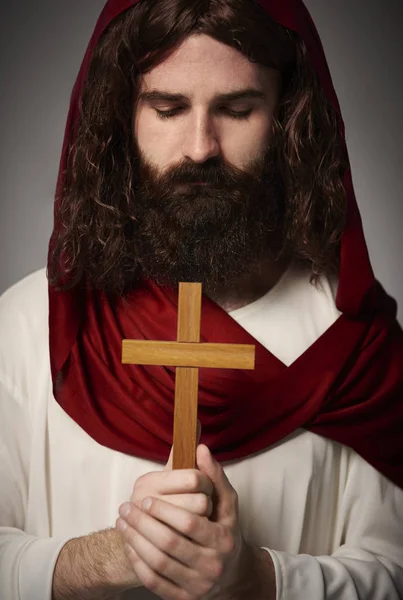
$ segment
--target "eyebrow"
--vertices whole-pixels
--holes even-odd
[[[187,95],[178,93],[171,93],[167,91],[153,89],[153,90],[142,92],[139,96],[139,101],[147,103],[158,101],[173,102],[187,102],[191,100],[191,97]],[[266,94],[260,90],[253,88],[244,88],[246,89],[235,90],[231,92],[219,94],[214,97],[214,100],[222,102],[228,102],[246,99],[266,99]]]

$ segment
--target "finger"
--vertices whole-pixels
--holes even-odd
[[[219,526],[210,522],[207,518],[193,514],[186,510],[176,506],[172,505],[168,502],[154,497],[146,500],[151,500],[151,504],[147,510],[143,507],[143,511],[163,524],[167,525],[176,532],[178,532],[190,540],[205,548],[216,549],[216,539]],[[189,552],[193,552],[184,563],[194,567],[194,560],[193,555],[199,548],[194,548],[190,547]],[[172,555],[181,560],[182,553],[185,553],[184,546],[180,545],[178,552]],[[174,546],[174,542],[171,535],[171,541]]]
[[[181,589],[185,590],[190,594],[204,595],[208,590],[209,585],[211,586],[213,582],[198,573],[162,551],[146,538],[138,532],[129,527],[127,534],[127,543],[132,546],[139,558],[154,574],[153,588],[157,583],[157,575],[177,585]],[[137,574],[139,562],[134,565]]]
[[[179,529],[174,529],[170,523],[164,522],[145,512],[132,505],[130,513],[123,519],[118,519],[117,526],[124,537],[135,532],[140,534],[160,550],[183,564],[200,572],[210,572],[210,559],[216,553],[207,547],[195,543],[189,536],[183,535]],[[154,499],[156,503],[161,503],[181,513],[182,519],[186,521],[189,517],[202,520],[208,524],[210,522],[205,518],[196,516],[189,513],[160,500]],[[176,522],[180,520],[165,517],[167,521],[172,521]],[[210,533],[210,537],[206,534],[205,540],[214,538]],[[122,518],[122,513],[120,509],[119,511]],[[184,529],[186,533],[186,524]]]
[[[173,494],[161,496],[156,495],[157,498],[184,509],[192,513],[202,516],[210,517],[213,510],[213,502],[211,497],[201,493],[192,493],[190,494]],[[141,509],[141,502],[135,504]]]
[[[213,490],[213,484],[206,475],[195,469],[180,469],[172,471],[158,471],[148,473],[138,478],[134,487],[134,491],[144,489],[153,490],[152,494],[157,495],[191,493],[203,493],[211,497]]]
[[[206,445],[202,444],[197,448],[197,463],[200,470],[213,483],[216,496],[215,511],[215,520],[223,524],[231,525],[233,521],[237,518],[238,510],[238,497],[235,490],[231,484],[222,467],[216,460]]]
[[[118,532],[121,534],[124,545],[125,551],[131,567],[134,568],[135,564],[141,560],[139,556],[132,546],[126,542],[122,532]],[[116,526],[118,522],[117,520],[116,524]]]
[[[193,600],[194,596],[170,581],[159,575],[148,566],[145,562],[141,560],[133,567],[140,582],[143,586],[151,591],[159,598],[163,600]]]

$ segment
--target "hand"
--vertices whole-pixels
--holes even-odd
[[[173,454],[173,445],[172,447],[168,461],[162,471],[150,472],[140,477],[136,480],[130,500],[130,501],[140,509],[144,498],[151,496],[158,498],[196,514],[209,517],[211,515],[213,508],[212,498],[213,486],[212,482],[202,473],[196,469],[188,469],[172,470]],[[201,426],[200,421],[197,421],[197,443],[199,442],[201,433]]]
[[[134,485],[130,501],[134,505],[141,509],[143,499],[150,496],[160,499],[198,515],[208,517],[212,514],[213,506],[212,499],[213,483],[197,469],[172,470],[173,456],[173,446],[167,463],[162,471],[148,473],[138,478]],[[133,559],[138,558],[131,547],[130,559],[130,576],[134,576],[138,579],[132,568]],[[201,434],[201,425],[198,420],[197,439],[198,444]]]
[[[137,576],[143,585],[165,600],[198,600],[202,598],[214,599],[237,598],[244,581],[251,577],[251,572],[245,579],[245,568],[249,568],[253,552],[243,539],[239,524],[238,496],[228,480],[222,468],[213,457],[206,445],[199,445],[197,449],[197,464],[201,473],[214,483],[214,507],[210,520],[179,506],[175,506],[160,498],[153,496],[148,509],[145,501],[140,508],[133,502],[121,508],[117,526],[121,531],[126,543],[127,552]],[[128,508],[128,512],[121,509]]]

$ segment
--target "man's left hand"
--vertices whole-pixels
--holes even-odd
[[[239,523],[238,495],[231,485],[222,468],[204,444],[197,447],[197,466],[214,484],[214,508],[210,519],[195,514],[157,498],[151,498],[151,505],[141,509],[130,503],[121,506],[119,512],[121,518],[115,523],[125,539],[128,556],[141,583],[164,600],[233,600],[244,597],[247,592],[264,587],[269,574],[255,567],[257,549],[248,545],[243,538]],[[265,582],[256,580],[260,573]],[[264,550],[265,560],[270,561],[269,556]],[[124,507],[131,510],[125,516]]]

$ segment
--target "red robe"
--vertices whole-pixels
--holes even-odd
[[[348,205],[348,214],[341,245],[341,261],[336,306],[343,314],[307,351],[288,367],[262,346],[207,297],[203,297],[202,308],[201,341],[254,344],[256,348],[256,367],[254,371],[219,370],[201,369],[199,376],[199,416],[202,426],[201,442],[207,444],[218,461],[239,459],[267,448],[300,427],[349,446],[392,481],[403,488],[403,333],[396,320],[396,304],[375,280],[370,263],[352,183],[351,172],[348,167],[344,180]],[[119,301],[112,306],[102,292],[88,291],[59,292],[49,286],[50,357],[55,400],[98,443],[127,454],[161,462],[166,462],[172,444],[175,374],[175,368],[121,365],[121,339],[176,340],[177,291],[159,287],[150,281],[145,281],[130,294],[125,306]],[[312,63],[326,94],[339,116],[340,131],[345,145],[344,124],[319,36],[306,8],[300,0],[260,0],[260,4],[277,22],[297,32],[305,42]],[[139,0],[109,0],[97,23],[73,90],[62,154],[56,198],[60,197],[68,153],[75,136],[79,101],[92,52],[102,33],[115,17],[135,4]],[[59,199],[55,204],[55,232],[58,224]]]

